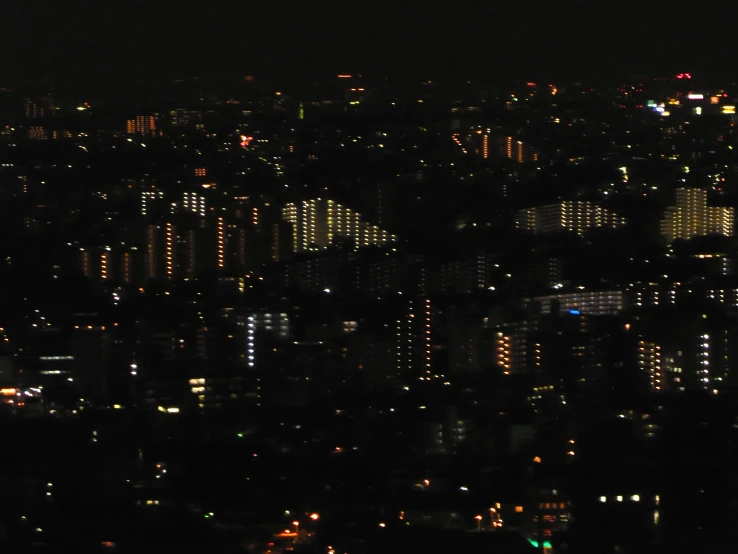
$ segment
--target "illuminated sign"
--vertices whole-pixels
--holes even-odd
[[[734,106],[723,106],[722,109],[722,113],[727,114],[735,114],[736,112],[736,107]]]
[[[691,100],[703,100],[705,95],[701,94],[689,93],[687,97]]]
[[[17,389],[13,388],[4,388],[0,389],[0,395],[5,396],[13,396],[17,394]]]

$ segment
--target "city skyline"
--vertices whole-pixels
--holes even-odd
[[[257,75],[223,79],[158,77],[169,86],[109,86],[89,72],[88,84],[7,87],[0,96],[0,423],[7,447],[0,458],[0,551],[250,554],[376,554],[493,551],[500,554],[723,554],[731,550],[738,518],[738,252],[738,91],[729,78],[711,84],[690,67],[672,72],[665,63],[656,72],[610,85],[560,76],[547,80],[394,79],[340,71],[285,86]]]

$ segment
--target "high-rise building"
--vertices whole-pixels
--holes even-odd
[[[402,383],[407,384],[415,380],[430,380],[433,376],[431,353],[431,299],[419,297],[402,302],[402,310],[397,316],[395,328],[396,332],[395,347],[396,373],[397,379]]]
[[[271,225],[269,231],[269,251],[268,256],[271,261],[279,261],[285,259],[289,254],[292,248],[292,237],[294,229],[288,222],[280,221]]]
[[[374,225],[363,220],[360,214],[334,201],[320,198],[299,203],[290,203],[285,206],[282,213],[283,219],[292,224],[293,228],[293,251],[297,252],[330,246],[336,238],[340,237],[353,241],[356,247],[361,247],[382,244],[396,239],[396,237]]]
[[[454,294],[463,294],[486,289],[490,286],[490,262],[489,257],[481,252],[470,254],[458,258],[439,267],[437,289],[445,293]]]
[[[110,331],[98,324],[84,324],[80,322],[74,326],[70,347],[74,362],[76,374],[83,392],[87,397],[99,402],[106,401],[109,392],[110,366],[110,356],[112,344],[112,337]]]
[[[146,232],[145,275],[146,279],[164,279],[171,280],[175,278],[177,250],[176,246],[177,242],[177,238],[176,229],[173,223],[169,222],[164,223],[148,224]]]
[[[173,127],[201,127],[202,113],[198,111],[180,108],[169,111],[170,118],[170,122]]]
[[[176,255],[177,251],[176,247],[177,239],[176,230],[173,224],[168,221],[165,225],[165,273],[166,279],[170,280],[174,279],[176,264]]]
[[[28,129],[28,138],[32,140],[47,140],[48,136],[45,127],[36,125],[37,126],[30,126]]]
[[[537,234],[550,233],[565,230],[582,235],[592,228],[607,228],[616,229],[625,225],[626,220],[609,210],[589,201],[563,201],[553,204],[519,210],[516,214],[515,223],[517,228],[528,230]]]
[[[126,121],[126,132],[130,135],[151,135],[156,134],[156,118],[152,115],[140,115]]]
[[[537,306],[542,314],[568,313],[575,315],[583,314],[590,315],[617,315],[623,310],[624,304],[623,292],[619,290],[609,291],[582,291],[550,295],[524,299],[524,306]]]
[[[137,247],[133,246],[120,254],[120,278],[123,283],[128,284],[138,283],[141,280],[140,269],[141,264],[139,251]]]
[[[186,229],[181,235],[179,240],[183,251],[183,259],[184,275],[185,279],[192,279],[196,278],[198,272],[199,246],[201,239],[196,229]]]
[[[491,129],[470,130],[466,133],[453,133],[452,140],[465,152],[471,150],[484,159],[502,160],[506,159],[521,163],[533,163],[539,161],[539,153],[527,143],[512,136],[508,136],[493,134]]]
[[[109,261],[106,255],[108,252],[100,248],[89,247],[85,248],[80,248],[80,257],[82,272],[85,277],[89,279],[98,280],[102,281],[107,280],[108,264]]]
[[[513,337],[510,334],[500,331],[496,333],[495,342],[495,349],[496,363],[502,373],[506,375],[510,374],[512,365],[512,341]]]
[[[79,251],[80,257],[80,267],[84,276],[89,279],[97,281],[109,281],[130,284],[140,284],[144,276],[142,272],[143,267],[141,253],[138,247],[122,244],[117,246],[93,247],[81,247]]]
[[[41,103],[33,101],[29,99],[25,103],[25,114],[28,119],[43,119],[47,114],[47,110],[45,106]]]
[[[166,196],[164,191],[145,191],[141,192],[141,214],[145,216],[161,216],[165,214],[169,211],[167,208]]]
[[[206,201],[205,197],[200,195],[195,192],[184,192],[180,210],[185,213],[194,213],[204,218],[206,214]]]
[[[649,382],[649,386],[652,391],[661,391],[664,387],[663,371],[661,353],[661,347],[657,344],[651,341],[643,340],[638,340],[638,352],[637,359],[638,369],[648,377]]]
[[[217,265],[218,269],[225,269],[227,266],[227,262],[226,253],[228,245],[228,227],[223,217],[218,217],[216,223],[217,247]]]
[[[670,243],[677,239],[689,239],[696,236],[716,235],[733,236],[735,210],[731,207],[720,207],[708,206],[706,189],[679,188],[676,192],[676,205],[668,207],[664,217],[661,222],[661,232],[667,242]]]
[[[496,137],[495,141],[497,150],[497,156],[513,160],[519,163],[524,163],[537,162],[539,158],[538,152],[522,141],[509,136],[503,137]],[[483,142],[483,155],[485,151],[489,154],[491,147],[487,144]]]

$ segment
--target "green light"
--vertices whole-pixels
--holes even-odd
[[[243,438],[244,434],[243,436],[243,433],[239,433],[237,434],[238,438]]]
[[[539,545],[538,541],[532,539],[528,539],[528,542],[534,547],[538,549]],[[548,541],[544,541],[543,546],[546,550],[552,548],[552,544]]]

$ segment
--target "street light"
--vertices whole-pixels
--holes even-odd
[[[477,515],[476,514],[475,519],[477,522],[477,530],[480,531],[481,531],[481,523],[483,518],[481,515]]]
[[[316,521],[319,519],[319,514],[315,513],[313,513],[309,516],[311,520]]]

